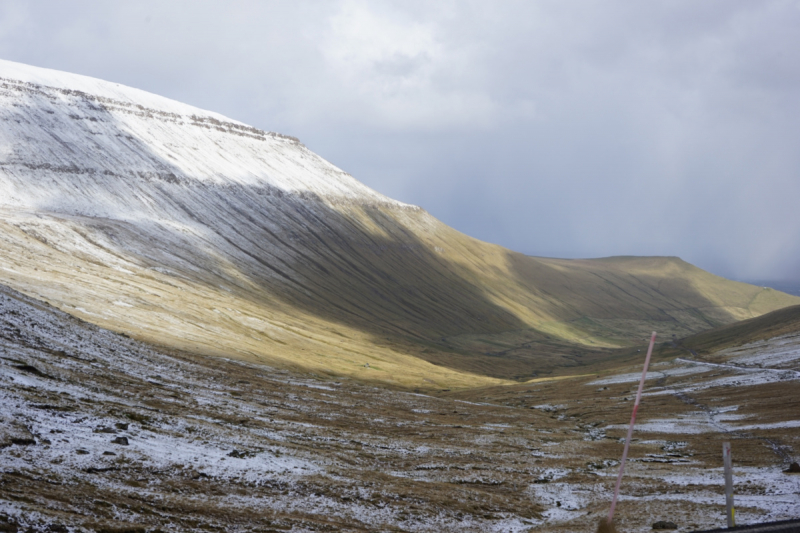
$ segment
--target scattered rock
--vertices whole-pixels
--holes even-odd
[[[81,455],[88,455],[90,452],[88,450],[82,449],[77,449],[75,452],[76,454]]]
[[[97,428],[92,432],[97,433],[105,433],[114,434],[118,432],[115,429],[103,426],[102,426],[98,428]]]
[[[676,529],[679,527],[674,522],[668,521],[658,521],[652,524],[652,529],[657,530],[668,530]]]
[[[115,427],[120,430],[127,431],[129,428],[129,424],[127,423],[117,422],[119,423],[115,423]]]
[[[86,469],[85,468],[85,472],[92,474],[95,473],[103,473],[111,471],[115,471],[119,469],[116,467],[110,467],[100,468],[90,467]]]
[[[13,445],[35,445],[36,441],[28,428],[24,425],[11,418],[6,418],[0,414],[0,448],[4,448]]]
[[[128,438],[124,436],[121,436],[116,438],[111,441],[112,443],[126,446],[130,444],[129,443]]]
[[[45,374],[35,367],[31,365],[25,364],[20,365],[14,365],[16,369],[26,372],[40,376],[45,377]]]
[[[146,533],[147,529],[145,527],[137,526],[129,525],[131,526],[113,527],[100,527],[96,529],[97,533]]]
[[[230,457],[237,458],[242,458],[246,457],[246,453],[242,452],[238,452],[240,451],[234,449],[228,454],[226,454]]]
[[[103,455],[110,456],[116,456],[117,454],[113,452],[109,451],[105,451],[104,450]]]
[[[62,406],[51,404],[31,404],[31,407],[37,409],[55,411],[73,411],[75,407],[69,406]]]
[[[790,473],[800,473],[800,464],[797,463],[799,462],[792,462],[788,469],[783,472]]]

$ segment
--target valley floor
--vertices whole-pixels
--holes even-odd
[[[403,392],[351,381],[296,374],[242,362],[160,350],[88,324],[10,290],[0,289],[0,514],[0,530],[73,531],[592,531],[607,511],[640,369],[630,367],[613,373],[466,391]],[[722,441],[733,443],[737,516],[740,524],[800,517],[800,475],[783,472],[800,454],[800,335],[795,334],[732,349],[701,359],[686,350],[686,356],[654,364],[646,387],[617,514],[620,531],[648,531],[656,520],[672,520],[683,531],[724,526]]]

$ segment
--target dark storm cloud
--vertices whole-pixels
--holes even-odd
[[[0,2],[0,57],[108,79],[168,96],[268,129],[296,135],[311,148],[384,194],[421,206],[465,233],[531,254],[575,257],[620,254],[677,255],[719,274],[739,278],[800,278],[800,31],[800,3],[787,1],[515,2],[146,2]]]

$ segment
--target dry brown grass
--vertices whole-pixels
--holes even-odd
[[[68,525],[110,530],[140,527],[147,530],[330,531],[486,531],[504,527],[540,531],[592,531],[607,512],[636,383],[589,384],[596,376],[579,376],[463,391],[428,391],[427,396],[373,386],[351,379],[314,376],[175,351],[168,353],[144,349],[131,356],[135,342],[119,337],[103,350],[90,350],[93,329],[70,320],[62,331],[67,355],[46,348],[47,326],[8,314],[0,355],[2,374],[40,380],[29,386],[8,385],[3,392],[38,442],[32,446],[10,446],[0,450],[0,500],[7,509],[18,509],[41,526]],[[670,519],[691,530],[722,524],[722,487],[699,479],[710,469],[721,468],[721,441],[733,439],[740,497],[764,498],[800,447],[795,428],[692,432],[689,425],[685,433],[636,432],[615,521],[620,531],[646,531],[655,520]],[[642,425],[665,418],[689,420],[738,406],[737,414],[765,423],[793,420],[800,407],[797,380],[745,387],[719,387],[679,393],[684,388],[736,373],[724,368],[687,376],[649,380],[646,393],[662,389],[668,393],[645,396],[638,418]],[[266,473],[258,478],[223,474],[208,465],[289,458],[320,466],[309,473]],[[139,452],[146,443],[175,442],[211,455],[223,449],[219,462],[198,466],[191,454],[180,460],[155,461]],[[99,440],[116,437],[90,431],[127,422],[131,447],[88,445]],[[743,520],[772,515],[757,506],[736,506]],[[616,372],[638,371],[620,358]],[[5,514],[13,532],[20,516]],[[672,363],[655,361],[654,374]],[[47,377],[19,369],[26,364]],[[89,454],[75,456],[84,446]]]
[[[597,532],[595,533],[617,533],[616,527],[613,522],[609,522],[607,518],[603,518],[598,525]]]

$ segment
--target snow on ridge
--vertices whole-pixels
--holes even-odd
[[[232,188],[248,194],[290,195],[336,203],[355,203],[400,208],[414,208],[380,195],[304,147],[296,138],[268,133],[216,114],[133,88],[92,78],[0,60],[0,185],[0,207],[129,220],[144,219],[171,220],[177,211],[176,203],[187,196],[224,195]]]
[[[208,111],[142,90],[120,84],[82,75],[24,64],[0,59],[0,78],[9,81],[40,86],[47,89],[56,89],[72,91],[79,91],[93,96],[137,105],[166,112],[184,115],[203,115],[223,121],[246,125],[217,113]]]

